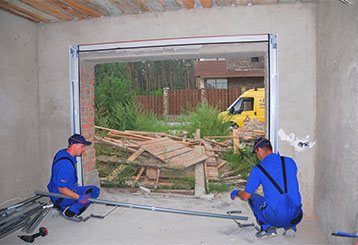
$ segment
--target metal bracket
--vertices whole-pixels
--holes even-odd
[[[272,48],[277,49],[277,35],[275,34],[270,34],[270,41],[272,45]]]

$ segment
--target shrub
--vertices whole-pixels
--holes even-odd
[[[189,136],[194,135],[196,130],[196,129],[200,129],[200,133],[201,137],[210,136],[224,136],[228,135],[230,123],[228,122],[222,122],[218,117],[220,112],[217,107],[210,106],[206,100],[204,103],[199,103],[195,111],[189,112],[187,117],[182,117],[182,123],[184,128],[188,133]],[[183,120],[189,120],[189,123],[185,121]]]

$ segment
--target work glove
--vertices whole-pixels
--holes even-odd
[[[238,198],[238,194],[240,190],[233,190],[230,195],[231,199],[234,200],[237,196]]]
[[[79,195],[78,201],[80,201],[78,202],[84,204],[89,203],[89,200],[88,200],[90,197],[90,195]]]

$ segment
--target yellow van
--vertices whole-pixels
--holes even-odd
[[[220,113],[219,116],[224,121],[231,121],[233,127],[241,127],[245,125],[249,120],[254,119],[261,120],[259,121],[265,122],[265,88],[259,88],[257,89],[251,89],[246,91],[236,100],[228,107],[226,111]]]

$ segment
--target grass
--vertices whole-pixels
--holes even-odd
[[[252,147],[247,147],[243,149],[239,149],[239,154],[234,154],[233,150],[231,149],[223,153],[222,154],[222,158],[228,162],[230,167],[236,171],[232,174],[236,175],[240,174],[244,179],[247,179],[249,174],[254,166],[258,164],[259,160],[256,155],[251,153],[252,149]]]
[[[220,193],[221,192],[225,192],[229,191],[232,187],[232,184],[225,183],[223,182],[215,183],[211,182],[213,183],[209,183],[209,192],[216,192]]]

